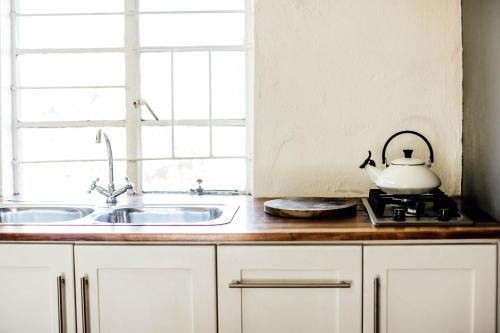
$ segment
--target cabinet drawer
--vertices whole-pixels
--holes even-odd
[[[497,249],[496,245],[407,245],[403,246],[365,246],[364,251],[364,332],[369,333],[375,332],[438,333],[446,332],[463,333],[495,333],[496,318],[496,257]]]
[[[221,333],[268,333],[313,332],[317,333],[348,332],[361,332],[361,311],[362,251],[360,246],[219,246],[218,254],[219,328]]]
[[[79,288],[76,296],[78,310],[79,328],[78,332],[107,333],[167,332],[184,333],[216,333],[216,295],[215,248],[211,246],[108,246],[78,245],[75,249],[75,271]]]
[[[0,333],[24,333],[28,332],[45,333],[61,332],[74,333],[75,329],[73,275],[73,245],[7,244],[0,244]]]

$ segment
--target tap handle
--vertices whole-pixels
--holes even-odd
[[[97,183],[99,182],[100,178],[96,178],[91,184],[90,189],[88,191],[89,194],[97,188]]]
[[[198,185],[199,186],[195,189],[190,189],[190,193],[192,194],[196,194],[200,195],[205,193],[205,191],[202,187],[203,180],[201,179],[197,179],[196,181]]]
[[[130,181],[128,177],[125,177],[125,183],[126,181],[125,187],[126,189],[131,191],[131,193],[135,195],[136,193],[135,188],[135,184]]]

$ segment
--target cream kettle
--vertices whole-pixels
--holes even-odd
[[[383,191],[388,194],[407,195],[414,195],[428,193],[437,188],[441,185],[441,180],[430,168],[434,160],[434,155],[432,147],[429,141],[421,133],[406,130],[397,133],[391,136],[387,141],[384,146],[382,154],[382,163],[387,165],[385,169],[380,169],[376,167],[376,163],[371,159],[371,151],[369,151],[369,157],[361,164],[360,168],[366,170],[371,180]],[[402,134],[413,134],[424,140],[428,147],[430,152],[430,157],[428,162],[412,157],[413,150],[409,149],[403,149],[404,157],[391,161],[389,166],[386,161],[386,148],[393,139]]]

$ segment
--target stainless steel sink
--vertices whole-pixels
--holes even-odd
[[[94,207],[61,205],[29,204],[12,204],[0,205],[0,225],[137,225],[141,226],[152,225],[180,225],[184,226],[195,225],[219,225],[231,222],[239,207],[221,204],[210,204],[206,205],[188,204],[126,206],[110,207]]]
[[[95,221],[103,223],[115,224],[138,225],[217,225],[229,223],[232,219],[239,207],[223,205],[147,205],[149,206],[136,207],[132,206],[128,207],[117,207],[95,217]]]
[[[12,205],[6,206],[0,206],[0,224],[45,224],[67,222],[81,219],[90,215],[95,211],[93,208],[83,207],[56,206],[34,205]]]

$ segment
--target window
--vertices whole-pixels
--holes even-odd
[[[107,182],[106,147],[96,145],[93,139],[98,128],[104,128],[110,137],[114,151],[116,184],[127,174],[141,191],[186,191],[196,186],[196,179],[202,178],[206,188],[246,191],[249,156],[247,146],[247,118],[249,82],[249,52],[251,48],[251,0],[12,0],[13,53],[12,82],[14,192],[24,194],[69,191],[84,192],[94,178],[100,177]],[[156,121],[145,106],[136,105],[144,99],[160,119]]]

